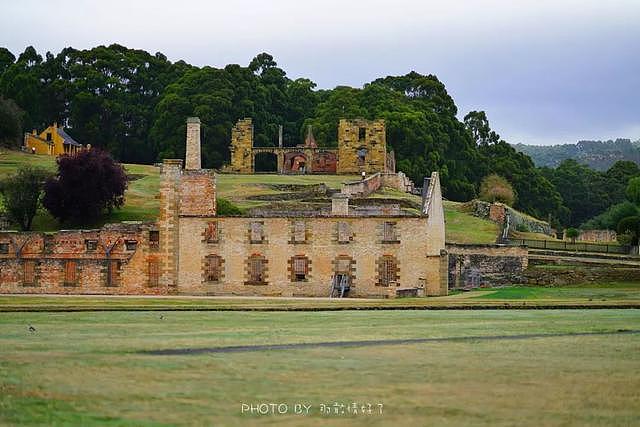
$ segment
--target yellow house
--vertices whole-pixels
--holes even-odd
[[[33,133],[25,133],[24,142],[25,151],[36,154],[42,154],[56,156],[63,154],[74,154],[83,148],[81,144],[77,142],[72,138],[60,127],[55,122],[39,134],[34,128]]]

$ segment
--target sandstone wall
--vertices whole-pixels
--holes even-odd
[[[350,258],[353,262],[353,286],[350,296],[365,297],[384,297],[389,295],[389,287],[377,285],[379,278],[378,263],[382,256],[393,256],[398,262],[398,286],[405,287],[425,286],[428,295],[446,294],[446,289],[442,289],[440,248],[434,246],[430,238],[424,218],[371,218],[218,218],[214,220],[201,218],[180,218],[179,292],[186,294],[300,296],[328,296],[337,258]],[[253,255],[265,257],[267,264],[267,276],[264,284],[248,284],[247,259]],[[203,276],[206,255],[220,256],[223,260],[224,278],[217,282],[206,282]],[[306,281],[298,282],[292,280],[290,259],[295,256],[305,256],[310,262],[310,272]],[[250,243],[251,222],[263,223],[265,240],[260,243]],[[306,237],[304,243],[292,241],[293,225],[297,220],[305,223]],[[397,241],[383,242],[383,229],[385,221],[394,223],[397,231]],[[216,242],[210,244],[202,237],[210,221],[215,221],[219,235]],[[347,224],[351,237],[346,244],[338,240],[338,226],[341,222]]]
[[[230,147],[231,153],[231,161],[230,165],[231,171],[239,173],[253,173],[254,169],[253,164],[254,160],[252,151],[253,141],[253,126],[251,118],[245,118],[238,121],[232,129],[231,143]]]
[[[387,166],[386,137],[385,120],[378,120],[370,121],[362,119],[351,120],[341,119],[339,123],[338,132],[338,158],[337,173],[342,174],[359,174],[363,171],[369,174],[385,171]],[[358,155],[359,150],[365,150],[364,162],[360,162]]]

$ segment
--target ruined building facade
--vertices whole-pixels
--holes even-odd
[[[390,172],[395,172],[395,162],[393,153],[387,153],[385,120],[341,119],[338,126],[338,148],[319,148],[315,142],[310,129],[304,144],[294,147],[283,147],[281,143],[276,147],[253,147],[254,128],[250,117],[238,121],[232,129],[231,144],[231,158],[228,170],[235,173],[255,173],[255,159],[258,154],[267,153],[276,155],[277,173],[298,173],[359,174],[363,172],[368,174]]]
[[[200,162],[200,121],[191,117],[187,123],[187,147],[184,168],[181,160],[166,159],[161,166],[160,187],[160,215],[156,223],[109,225],[94,231],[61,231],[55,234],[0,232],[0,293],[143,294],[286,296],[328,296],[333,276],[337,274],[349,275],[351,283],[350,297],[394,297],[399,290],[414,289],[425,295],[445,295],[447,291],[447,256],[445,251],[444,216],[438,173],[432,174],[424,197],[422,215],[402,216],[375,214],[364,216],[351,215],[348,197],[336,198],[330,212],[310,217],[287,216],[269,217],[221,217],[216,214],[216,179],[213,171],[202,169]],[[374,132],[369,138],[378,138]]]

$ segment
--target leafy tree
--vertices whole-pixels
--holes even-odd
[[[124,168],[113,160],[107,152],[95,148],[90,150],[85,150],[73,155],[65,155],[58,157],[57,162],[58,168],[57,175],[47,180],[45,186],[44,206],[53,216],[61,221],[66,221],[70,220],[79,223],[87,223],[98,218],[105,210],[110,212],[115,208],[121,207],[124,203],[124,193],[127,187],[127,178]]]
[[[622,219],[619,223],[617,227],[617,233],[620,235],[624,235],[629,236],[630,240],[630,244],[633,246],[638,246],[638,241],[640,234],[640,216],[630,216]]]
[[[10,220],[18,224],[22,230],[30,230],[35,216],[40,205],[44,184],[49,174],[45,170],[28,165],[24,165],[20,167],[15,175],[11,175],[0,183],[0,192],[4,199],[4,205],[7,214]]]
[[[579,235],[579,230],[575,228],[571,227],[567,229],[566,229],[565,233],[567,237],[571,239],[572,243],[575,243],[576,239]]]
[[[543,173],[553,184],[562,197],[563,203],[570,211],[570,216],[564,224],[577,226],[607,209],[612,203],[611,196],[608,183],[604,175],[572,160],[564,160],[557,169],[542,168]]]
[[[0,47],[0,78],[4,72],[8,67],[14,63],[16,59],[14,55],[7,49],[3,47]]]
[[[463,119],[466,127],[471,133],[477,144],[484,146],[497,143],[500,139],[500,136],[490,128],[488,119],[484,111],[470,111]]]
[[[496,174],[492,174],[483,178],[480,187],[480,199],[489,202],[496,202],[496,201],[504,203],[512,207],[516,199],[516,197],[513,188],[509,182],[504,178]]]
[[[24,113],[15,103],[13,100],[5,99],[0,96],[0,145],[7,147],[16,148],[20,146],[22,134],[22,120]]]
[[[629,180],[628,185],[626,189],[626,193],[627,199],[639,206],[640,202],[640,177],[636,177]]]
[[[583,228],[588,229],[604,229],[615,230],[620,220],[626,217],[639,215],[640,211],[636,205],[628,201],[624,201],[624,202],[611,206],[604,212],[594,217],[583,224]]]
[[[618,161],[606,171],[604,175],[609,188],[608,189],[613,205],[623,202],[626,198],[626,189],[631,178],[640,176],[640,169],[636,163],[632,161]]]

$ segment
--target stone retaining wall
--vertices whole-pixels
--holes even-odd
[[[449,287],[453,289],[516,283],[522,283],[524,271],[528,268],[528,249],[524,246],[511,246],[492,244],[474,244],[468,245],[447,243],[446,248],[449,258]]]

